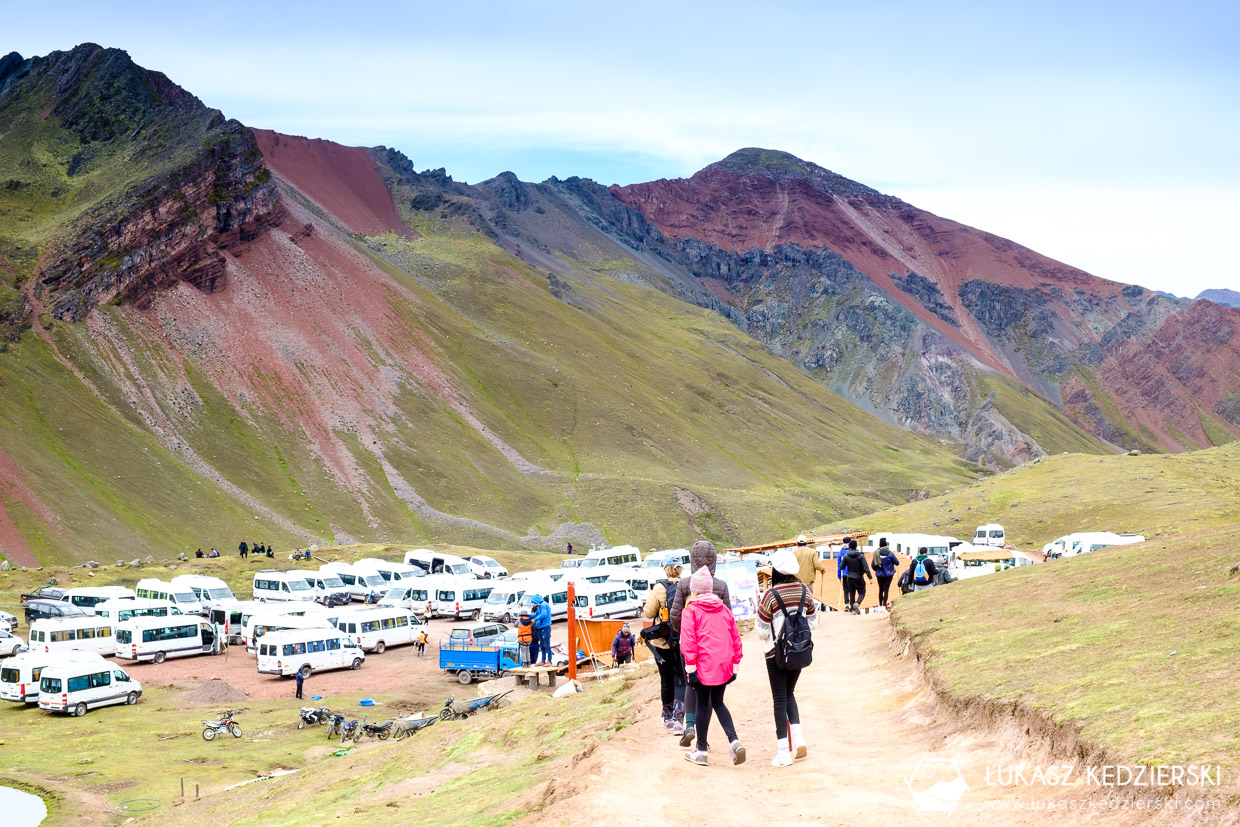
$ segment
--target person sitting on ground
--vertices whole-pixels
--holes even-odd
[[[842,580],[844,589],[844,600],[848,611],[859,614],[861,605],[865,598],[866,591],[865,580],[873,581],[873,577],[869,566],[863,553],[859,551],[856,540],[849,540],[848,550],[841,559],[844,571],[844,576]]]
[[[928,555],[928,548],[919,546],[917,554],[910,567],[912,591],[918,591],[930,588],[935,585],[938,569],[933,560]]]
[[[216,558],[220,557],[220,553],[216,548],[212,547],[208,555],[206,555],[210,558]]]
[[[611,649],[613,666],[623,665],[632,662],[635,639],[631,632],[629,623],[624,623],[614,638]]]
[[[196,558],[204,558],[204,553],[202,549],[198,548],[195,555]]]
[[[265,545],[265,553],[268,558],[274,558],[274,549],[269,545]]]
[[[311,560],[312,558],[311,552],[309,548],[304,552],[303,559],[307,560]]]
[[[528,666],[531,662],[531,645],[533,641],[534,633],[533,625],[528,611],[522,611],[517,624],[517,638],[519,646],[519,658],[521,666]]]

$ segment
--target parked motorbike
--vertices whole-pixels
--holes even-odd
[[[213,721],[203,720],[204,728],[201,736],[207,741],[213,740],[217,734],[228,732],[232,734],[235,738],[241,738],[243,733],[239,724],[234,721],[233,717],[234,713],[230,711],[223,714],[219,720]]]
[[[363,721],[358,731],[354,736],[355,742],[358,742],[363,735],[367,737],[376,738],[379,740],[386,740],[392,735],[394,723],[391,719],[383,723],[370,723],[364,720]]]
[[[340,726],[341,740],[342,743],[351,739],[356,740],[356,734],[359,727],[359,722],[355,719],[350,721],[342,721]]]
[[[298,729],[303,729],[307,724],[312,726],[326,723],[331,713],[330,708],[323,706],[316,709],[312,708],[300,708],[299,713]]]
[[[326,723],[326,737],[329,739],[334,735],[341,732],[346,719],[344,715],[339,713],[332,713],[327,716]]]

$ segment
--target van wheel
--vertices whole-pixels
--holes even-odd
[[[87,712],[87,707],[85,703],[79,703],[74,709],[74,715],[78,717],[83,717]]]
[[[381,654],[386,650],[386,645],[384,641],[379,641],[375,648],[375,654]]]
[[[126,701],[127,705],[133,705],[137,704],[138,696],[136,692],[131,692],[126,696]]]
[[[458,682],[464,685],[468,685],[472,683],[473,677],[469,670],[462,669],[458,674]]]
[[[502,622],[506,624],[510,624],[514,621],[511,613],[505,613],[501,619]]]
[[[299,671],[303,679],[303,680],[307,679],[311,676],[312,670],[309,665],[303,665]]]
[[[481,619],[481,609],[475,609],[471,616],[471,620],[477,621]]]
[[[361,668],[363,662],[361,658],[355,658],[352,662],[351,667],[353,670],[357,670]]]
[[[153,660],[155,664],[163,664],[166,659],[166,655],[163,651],[155,653]]]

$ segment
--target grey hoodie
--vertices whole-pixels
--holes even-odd
[[[669,618],[674,631],[679,635],[681,622],[681,616],[686,600],[690,595],[690,579],[693,573],[705,565],[713,575],[716,569],[717,555],[715,548],[709,541],[699,540],[693,546],[690,552],[690,563],[688,571],[679,582],[672,605],[669,610]],[[726,582],[716,577],[713,580],[712,592],[723,601],[725,607],[731,607],[730,594]]]

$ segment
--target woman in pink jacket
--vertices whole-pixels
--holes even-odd
[[[706,766],[708,749],[707,736],[713,710],[730,742],[730,754],[733,765],[745,762],[745,748],[738,739],[732,718],[723,701],[726,685],[735,678],[735,665],[742,660],[742,645],[731,610],[712,590],[713,578],[708,568],[702,566],[690,579],[691,597],[684,610],[681,620],[681,650],[684,658],[687,680],[696,687],[696,712],[697,742],[695,748],[684,756],[695,764]]]

